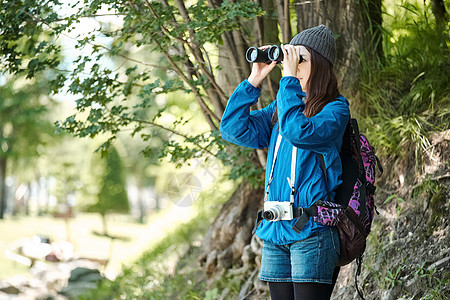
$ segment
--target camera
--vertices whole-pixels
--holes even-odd
[[[281,48],[277,45],[273,45],[268,48],[264,50],[259,49],[255,47],[250,47],[246,52],[246,58],[248,62],[253,62],[270,64],[272,61],[276,61],[277,63],[281,63],[284,57]]]
[[[264,203],[263,218],[267,221],[291,220],[294,218],[293,211],[293,204],[289,202],[271,201],[265,201]]]

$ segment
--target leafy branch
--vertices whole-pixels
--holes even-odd
[[[222,2],[208,5],[206,1],[194,2],[188,6],[182,1],[150,1],[106,2],[97,0],[86,2],[71,15],[63,19],[55,10],[65,4],[46,0],[30,1],[25,0],[18,2],[8,2],[1,12],[4,22],[0,44],[1,54],[7,54],[1,62],[3,69],[13,74],[26,74],[29,78],[48,73],[53,93],[64,91],[79,97],[76,103],[77,113],[56,124],[58,128],[79,137],[94,137],[100,134],[106,134],[110,137],[99,149],[105,152],[120,132],[134,128],[132,136],[147,127],[177,136],[177,138],[165,140],[163,135],[159,137],[164,143],[163,155],[170,155],[173,160],[183,161],[203,155],[217,158],[232,166],[232,174],[237,178],[247,171],[234,169],[233,164],[248,167],[250,177],[259,172],[242,162],[242,157],[254,156],[253,150],[244,151],[223,142],[217,132],[224,109],[227,96],[223,88],[217,81],[211,57],[205,49],[205,44],[219,44],[226,35],[228,45],[233,45],[229,32],[240,28],[242,21],[263,14],[257,3],[248,2]],[[176,128],[160,124],[155,120],[163,109],[154,101],[157,94],[169,94],[175,91],[181,91],[185,94],[191,94],[200,107],[201,112],[212,131],[198,135],[185,134]],[[74,37],[71,33],[77,24],[88,18],[96,18],[104,16],[118,16],[123,23],[107,28],[94,29],[83,36]],[[69,72],[61,62],[62,49],[58,44],[60,37],[66,37],[77,42],[75,48],[86,52],[73,59],[73,70]],[[108,38],[107,44],[97,41],[98,33]],[[150,138],[142,132],[140,138],[145,142]],[[145,56],[148,50],[157,55]],[[142,117],[153,113],[155,118]],[[86,113],[86,120],[79,120]],[[135,52],[129,53],[131,46]]]

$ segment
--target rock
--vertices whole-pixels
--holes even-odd
[[[255,258],[255,254],[252,250],[251,245],[248,245],[244,247],[242,256],[241,258],[244,264],[248,264],[252,262],[253,262],[254,258]]]
[[[59,294],[64,295],[72,299],[76,299],[81,295],[88,290],[97,288],[99,282],[104,278],[97,269],[91,269],[80,267],[78,267],[71,271],[70,277],[66,286],[62,288]]]
[[[257,255],[261,255],[262,253],[262,251],[263,241],[256,236],[256,235],[257,234],[253,235],[251,241],[250,246],[251,244],[251,250]]]
[[[258,275],[256,277],[253,282],[255,288],[258,293],[264,293],[269,291],[269,287],[267,283],[260,280]]]
[[[0,286],[0,291],[7,294],[12,295],[18,295],[20,292],[19,288],[16,287],[10,284],[6,283],[1,285],[3,286],[1,288]]]
[[[345,294],[346,294],[348,288],[345,286],[341,288],[336,292],[335,291],[334,295],[332,295],[331,300],[337,300],[344,299],[343,296]]]
[[[401,291],[401,287],[399,286],[395,286],[395,287],[389,290],[384,291],[384,292],[382,295],[381,300],[398,300],[400,291]]]

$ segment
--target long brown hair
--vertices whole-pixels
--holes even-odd
[[[310,76],[306,85],[307,95],[306,94],[305,108],[303,112],[305,116],[309,118],[319,113],[325,105],[335,100],[339,94],[337,80],[336,76],[333,69],[333,65],[321,55],[315,51],[305,46],[306,49],[310,52],[311,68]],[[272,126],[274,126],[278,120],[277,110],[276,109],[272,119]]]
[[[335,75],[332,64],[321,55],[305,46],[310,53],[311,61],[311,69],[310,76],[306,84],[307,85],[306,89],[307,91],[304,115],[309,118],[315,115],[321,111],[325,105],[335,100],[339,93],[336,75]]]

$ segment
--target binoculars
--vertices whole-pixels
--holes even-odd
[[[261,50],[255,47],[250,47],[246,52],[246,59],[248,62],[257,63],[264,63],[269,64],[275,61],[279,63],[283,60],[284,56],[280,46],[276,45],[273,45],[268,48],[264,50]]]
[[[282,62],[284,58],[284,55],[280,46],[276,45],[273,45],[268,48],[264,50],[261,50],[255,47],[250,47],[246,52],[246,59],[248,62],[257,63],[264,63],[269,64],[276,60],[277,64]],[[301,55],[299,58],[299,63],[303,62],[303,58]]]

